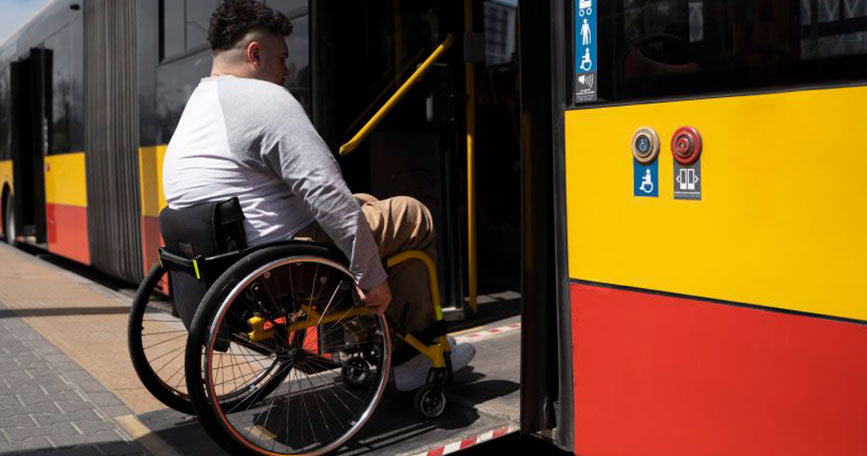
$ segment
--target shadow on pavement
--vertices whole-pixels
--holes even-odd
[[[93,315],[128,314],[130,308],[122,307],[65,307],[61,308],[44,308],[22,309],[10,309],[0,310],[0,319],[20,317],[36,317],[57,316],[80,315]]]
[[[503,420],[481,414],[464,400],[455,399],[441,418],[427,421],[420,419],[413,407],[413,393],[398,392],[390,385],[378,407],[371,418],[346,446],[336,453],[340,455],[379,454],[397,454],[415,450],[460,435],[497,426]],[[143,414],[139,418],[145,425],[181,454],[225,455],[210,438],[196,419],[168,409]],[[478,383],[479,395],[472,398],[480,401],[513,393],[519,386],[513,382],[491,380]]]
[[[131,442],[126,442],[119,439],[115,441],[82,445],[63,445],[62,438],[56,437],[58,448],[51,448],[47,441],[43,443],[37,444],[42,448],[25,449],[29,442],[32,446],[34,441],[21,443],[8,443],[0,447],[0,455],[33,456],[43,456],[47,455],[60,456],[97,456],[101,455],[110,456],[148,456],[148,454],[142,447],[135,443]],[[16,447],[7,449],[6,445],[10,447],[14,445]]]

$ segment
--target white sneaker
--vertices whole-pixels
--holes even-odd
[[[408,361],[400,365],[393,368],[395,384],[397,391],[409,391],[417,389],[423,386],[426,382],[429,371],[432,366],[432,361],[421,353]],[[475,355],[476,351],[474,345],[467,343],[457,345],[453,337],[448,337],[451,350],[451,359],[453,372],[457,372],[468,365]]]

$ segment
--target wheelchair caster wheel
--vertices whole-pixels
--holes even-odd
[[[370,368],[366,360],[360,357],[354,357],[346,362],[346,363],[341,370],[342,379],[350,386],[355,387],[361,387],[366,386],[370,379]]]
[[[440,417],[445,410],[447,402],[445,394],[440,386],[431,384],[423,386],[416,394],[414,404],[417,413],[426,419],[434,419]]]

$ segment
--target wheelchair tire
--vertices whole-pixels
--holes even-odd
[[[416,393],[414,399],[414,408],[421,418],[428,420],[439,418],[445,411],[447,404],[447,399],[442,386],[434,384],[428,384],[419,389]]]
[[[132,302],[128,325],[128,347],[132,364],[141,382],[150,393],[168,407],[186,414],[193,414],[194,410],[188,395],[183,363],[188,332],[174,310],[172,303],[166,299],[159,298],[155,293],[158,285],[166,275],[166,270],[159,264],[155,264],[141,283]],[[261,388],[263,395],[277,387],[282,379],[275,379],[264,384],[242,385],[241,389],[220,397],[225,406],[232,407]]]
[[[179,357],[183,362],[182,354],[186,344],[186,330],[178,317],[172,316],[172,304],[168,302],[153,304],[152,299],[157,286],[167,272],[157,263],[152,268],[138,288],[131,307],[128,326],[128,347],[131,361],[141,382],[150,393],[168,407],[186,414],[193,414],[193,409],[186,392],[186,385],[183,369],[176,374],[177,367],[169,366]],[[161,344],[166,349],[158,354],[148,354],[145,339],[152,337],[160,339],[147,344]],[[152,323],[157,327],[155,331],[149,332],[147,326]],[[145,319],[146,314],[155,315],[154,319]],[[169,346],[173,341],[176,346],[174,350]],[[162,372],[167,367],[171,372]],[[155,368],[152,363],[161,365]]]
[[[267,455],[323,454],[338,449],[360,429],[371,416],[385,389],[390,367],[391,340],[386,318],[359,308],[354,279],[342,255],[334,248],[308,243],[290,242],[264,248],[246,256],[223,273],[208,291],[194,317],[186,349],[186,376],[190,399],[201,423],[211,437],[230,454]],[[232,357],[226,363],[220,340],[229,340],[240,347],[235,353],[243,352],[245,346],[261,345],[266,339],[283,362],[279,367],[280,385],[272,391],[263,392],[234,408],[223,403],[210,400],[226,382],[226,365],[237,366],[248,354]],[[347,360],[363,355],[372,362],[367,389],[347,389],[342,373]],[[257,317],[265,320],[273,332],[265,339],[248,331]],[[246,369],[256,368],[248,360]],[[296,331],[295,324],[304,327]]]

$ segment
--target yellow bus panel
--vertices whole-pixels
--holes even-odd
[[[0,192],[1,194],[5,184],[9,186],[10,192],[13,187],[13,175],[12,160],[2,160],[0,163]]]
[[[159,146],[143,147],[139,149],[140,171],[140,186],[142,205],[142,216],[147,217],[158,217],[161,209],[166,207],[165,196],[162,187],[162,168],[167,146],[161,145]]]
[[[85,155],[82,151],[57,155],[49,155],[44,158],[46,203],[80,207],[87,207],[87,199]]]
[[[867,320],[867,179],[867,118],[860,112],[867,103],[867,87],[856,87],[672,102],[567,111],[565,115],[569,269],[571,278],[862,320]],[[702,199],[698,201],[673,199],[673,161],[670,144],[672,135],[680,126],[694,126],[701,134],[704,146],[701,162]],[[663,145],[659,158],[659,198],[633,197],[631,138],[639,127],[655,128]]]

